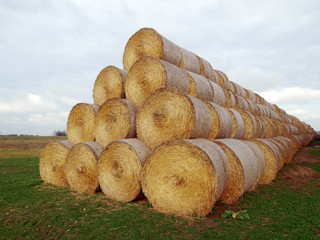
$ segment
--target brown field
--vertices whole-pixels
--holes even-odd
[[[68,138],[67,137],[45,136],[46,137],[40,136],[33,136],[31,137],[0,137],[0,158],[22,157],[29,156],[39,156],[44,148],[49,142],[61,140],[65,140]]]

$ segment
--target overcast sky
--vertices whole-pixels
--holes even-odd
[[[122,57],[124,48],[130,36],[143,27],[151,27],[178,45],[191,51],[208,60],[214,68],[224,71],[231,80],[258,93],[268,101],[276,104],[290,114],[309,124],[316,130],[320,130],[320,0],[270,0],[266,1],[244,0],[175,0],[150,1],[146,0],[97,0],[93,1],[75,0],[0,0],[0,130],[1,134],[15,133],[20,134],[51,135],[54,130],[65,130],[68,114],[75,104],[80,102],[93,103],[92,92],[95,79],[101,70],[110,64],[122,68]]]

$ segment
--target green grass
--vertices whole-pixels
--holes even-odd
[[[314,179],[301,189],[293,188],[286,180],[278,179],[268,186],[260,186],[256,191],[246,194],[234,205],[216,204],[232,211],[246,210],[251,219],[240,220],[231,218],[227,219],[220,217],[222,210],[214,206],[211,216],[204,218],[191,217],[186,219],[170,216],[155,212],[148,203],[120,203],[106,198],[102,192],[91,196],[72,192],[65,188],[56,187],[43,183],[40,178],[38,170],[38,157],[24,157],[0,159],[0,239],[4,238],[15,239],[73,238],[80,239],[242,239],[319,239],[320,233],[320,198],[319,179]],[[289,165],[281,171],[285,171],[293,166]]]

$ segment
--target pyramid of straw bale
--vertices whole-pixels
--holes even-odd
[[[152,28],[142,28],[131,36],[125,47],[123,55],[123,69],[111,65],[101,70],[93,84],[93,103],[78,103],[71,109],[67,123],[67,142],[49,143],[40,158],[39,167],[41,178],[48,183],[68,187],[75,191],[92,194],[102,190],[107,197],[120,201],[127,202],[146,196],[156,210],[164,213],[182,216],[195,214],[202,217],[209,213],[217,200],[222,200],[225,204],[233,203],[248,191],[253,191],[261,184],[270,184],[284,164],[290,162],[295,153],[303,146],[307,145],[316,135],[312,127],[289,114],[274,104],[270,103],[258,94],[230,80],[224,72],[213,68],[209,61],[186,49],[177,45]]]

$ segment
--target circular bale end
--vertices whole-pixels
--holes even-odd
[[[123,99],[119,98],[115,98],[107,100],[99,109],[96,118],[95,129],[95,134],[96,140],[100,145],[104,147],[113,141],[118,139],[131,138],[136,136],[135,120],[138,109],[133,103],[128,100]]]
[[[174,90],[162,89],[153,94],[145,103],[138,112],[136,124],[137,128],[137,137],[147,143],[152,149],[161,144],[170,140],[179,139],[184,139],[190,137],[194,128],[196,117],[193,103],[187,95]]]
[[[84,143],[79,143],[75,145],[71,148],[67,157],[65,168],[65,173],[69,184],[71,189],[78,192],[83,192],[91,194],[95,193],[99,189],[98,178],[97,176],[98,172],[97,162],[101,152],[102,152],[102,147],[98,143],[94,142],[86,142]]]
[[[174,214],[179,216],[183,216],[196,214],[199,216],[204,216],[208,214],[212,208],[216,200],[219,181],[211,160],[207,153],[198,146],[186,141],[176,141],[164,144],[159,147],[148,157],[143,166],[142,173],[142,188],[145,195],[156,210],[168,214]],[[219,159],[217,151],[213,151],[211,155],[215,154],[217,159]]]
[[[106,101],[109,99],[114,98],[124,98],[124,81],[127,74],[127,71],[118,68],[113,66],[108,66],[101,71],[97,77],[97,78],[94,85],[93,94],[94,103],[98,106],[100,106]]]
[[[71,142],[65,141],[61,141],[57,142],[54,142],[47,144],[40,157],[39,164],[39,170],[41,179],[45,182],[58,186],[65,187],[69,186],[65,174],[64,170],[67,156],[69,151],[72,146]]]
[[[161,59],[163,55],[164,48],[161,35],[151,28],[142,28],[133,35],[131,36],[126,45],[123,56],[123,65],[125,70],[129,70],[134,63],[141,58],[145,56],[150,56]]]
[[[167,81],[167,77],[165,68],[161,61],[157,59],[150,57],[146,57],[137,61],[132,67],[128,73],[125,83],[125,90],[126,98],[131,101],[135,103],[139,108],[147,98],[153,93],[157,90],[166,86]]]
[[[98,171],[98,178],[102,191],[109,197],[116,200],[124,202],[132,201],[142,196],[140,181],[141,179],[141,173],[142,165],[145,159],[150,153],[150,151],[146,144],[137,139],[125,139],[121,140],[118,140],[111,143],[104,149],[99,158]]]
[[[77,103],[72,109],[69,114],[67,124],[67,136],[69,141],[74,144],[82,142],[90,141],[94,141],[95,138],[94,133],[94,128],[96,116],[96,114],[98,110],[98,106],[97,106],[93,104],[81,103]]]

